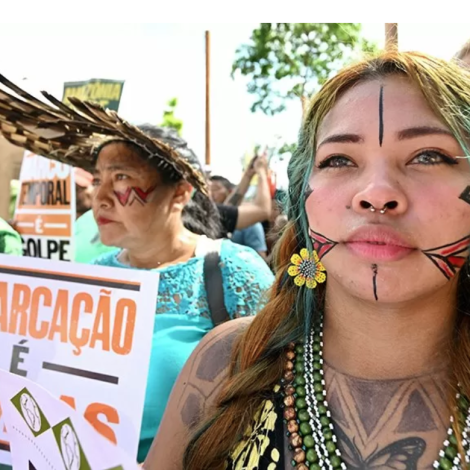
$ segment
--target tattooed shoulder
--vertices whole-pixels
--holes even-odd
[[[230,363],[231,354],[235,341],[250,323],[253,318],[245,317],[224,323],[207,334],[198,346],[192,357],[190,368],[187,375],[187,380],[178,401],[178,408],[181,414],[181,418],[184,424],[191,428],[195,426],[213,403],[224,382]]]

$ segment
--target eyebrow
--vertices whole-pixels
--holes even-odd
[[[112,165],[107,165],[104,169],[104,171],[137,171],[136,169],[130,166],[126,165],[114,164],[110,164]],[[102,172],[98,169],[94,169],[94,174],[98,174]]]
[[[455,137],[451,132],[444,128],[432,126],[418,126],[401,130],[396,133],[397,140],[401,141],[424,136],[433,135],[445,135]],[[349,133],[344,133],[340,134],[335,134],[330,136],[325,139],[318,145],[317,150],[323,145],[330,143],[364,143],[364,139],[361,135]]]

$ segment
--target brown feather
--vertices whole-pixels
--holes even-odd
[[[0,89],[0,132],[12,143],[38,154],[61,162],[80,167],[88,171],[93,170],[95,162],[95,150],[108,140],[116,139],[130,142],[138,146],[148,155],[148,159],[158,159],[174,172],[190,183],[197,189],[207,195],[207,184],[202,174],[198,171],[174,149],[166,143],[150,137],[120,117],[116,112],[104,109],[96,103],[80,100],[74,97],[68,98],[73,108],[62,103],[47,92],[41,92],[50,104],[42,102],[0,75],[0,83],[15,93],[18,97]]]

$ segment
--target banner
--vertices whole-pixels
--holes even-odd
[[[46,260],[0,255],[0,369],[25,377],[42,386],[83,415],[98,432],[119,447],[132,458],[136,458],[142,417],[150,357],[158,284],[158,273],[130,269],[123,274],[123,269],[94,266],[90,271],[90,266]],[[8,438],[4,424],[0,418],[0,464],[10,463]]]
[[[12,463],[14,470],[40,470],[44,469],[69,470],[89,470],[93,469],[124,470],[139,470],[139,466],[119,448],[96,432],[84,418],[65,403],[55,398],[43,388],[25,378],[0,370],[0,399],[3,405],[1,415],[9,429]]]
[[[14,219],[16,224],[16,228],[22,237],[24,256],[66,261],[72,261],[74,252],[73,241],[75,214],[75,185],[73,168],[68,165],[45,158],[26,151],[24,156],[20,174],[20,186]]]
[[[102,106],[111,110],[118,111],[124,83],[124,81],[111,80],[105,79],[91,79],[87,81],[69,82],[64,83],[64,89],[63,102],[70,105],[68,98],[72,96],[84,101],[91,101],[96,102]]]

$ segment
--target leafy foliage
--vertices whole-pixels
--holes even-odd
[[[349,62],[360,57],[363,52],[372,53],[377,50],[377,46],[361,37],[361,25],[357,23],[262,23],[252,33],[251,42],[238,48],[232,70],[232,77],[237,71],[251,79],[247,86],[248,92],[257,96],[251,111],[261,110],[270,116],[284,110],[286,99],[307,97],[314,93],[328,78]]]
[[[177,106],[178,102],[177,98],[173,98],[167,102],[167,108],[164,110],[162,123],[159,125],[162,127],[169,127],[175,129],[180,135],[183,127],[183,123],[180,119],[175,116],[175,110]]]

